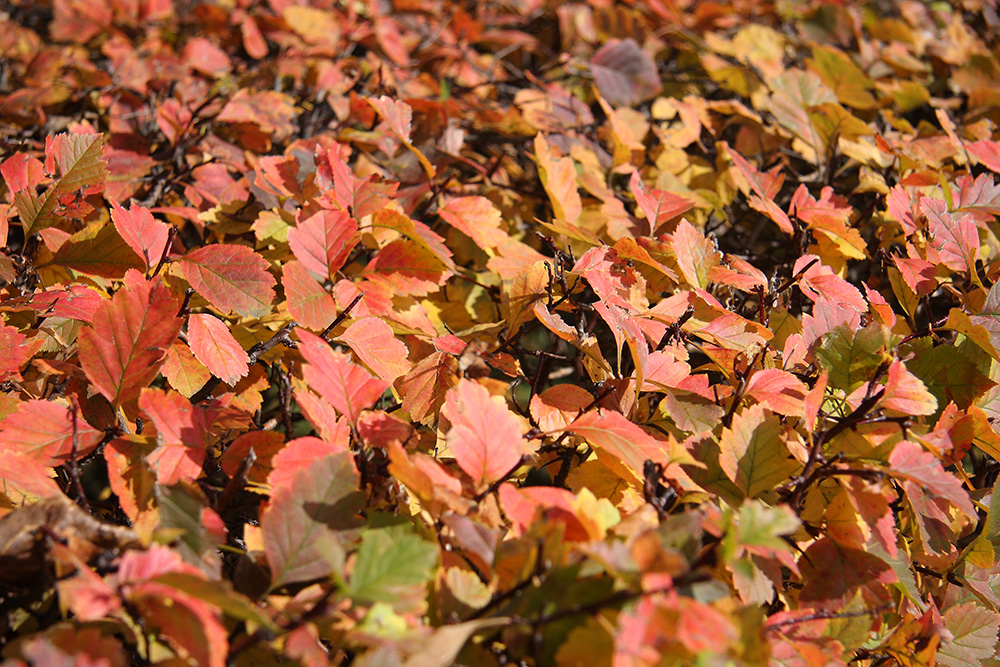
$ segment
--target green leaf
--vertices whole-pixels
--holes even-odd
[[[949,402],[954,401],[959,410],[966,410],[979,397],[992,388],[995,384],[986,374],[990,366],[990,357],[976,345],[967,339],[957,346],[943,345],[932,347],[932,341],[924,339],[911,343],[910,348],[916,351],[915,357],[906,363],[908,370],[923,381],[928,390],[937,398],[939,408],[946,406]]]
[[[367,603],[383,602],[392,604],[397,611],[406,611],[418,608],[425,595],[425,587],[438,563],[438,547],[414,533],[411,524],[398,523],[393,525],[365,530],[362,534],[362,542],[347,592],[356,602]]]
[[[816,350],[816,355],[822,366],[828,371],[830,386],[850,393],[869,380],[885,357],[885,351],[889,344],[889,334],[881,325],[855,330],[845,324],[835,328],[823,337],[820,347]]]

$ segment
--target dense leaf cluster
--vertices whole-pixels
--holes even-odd
[[[1000,415],[1000,20],[993,0],[871,2],[419,0],[333,1],[8,0],[0,15],[0,641],[9,665],[235,664],[480,665],[995,665],[1000,611],[1000,436],[993,424]]]

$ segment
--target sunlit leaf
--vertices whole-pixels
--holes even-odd
[[[189,253],[179,260],[180,272],[195,290],[221,311],[235,312],[246,317],[260,317],[270,312],[276,281],[267,270],[268,262],[252,250],[244,246],[229,244],[223,245],[215,244],[201,248]]]

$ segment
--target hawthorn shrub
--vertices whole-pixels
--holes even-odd
[[[1000,461],[1000,267],[999,20],[994,1],[861,3],[656,0],[609,2],[400,0],[388,2],[8,0],[0,24],[0,198],[0,388],[0,629],[6,665],[232,664],[481,665],[997,665],[1000,494],[993,493]]]

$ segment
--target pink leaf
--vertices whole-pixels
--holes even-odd
[[[188,341],[194,356],[216,376],[230,386],[235,385],[239,379],[246,376],[249,370],[247,354],[233,336],[228,327],[214,316],[205,314],[191,314],[188,323]]]
[[[481,487],[502,479],[521,458],[522,448],[521,424],[510,410],[502,397],[492,396],[486,388],[471,380],[464,379],[448,392],[441,414],[452,423],[447,438],[448,445],[459,466]]]
[[[205,410],[191,404],[189,400],[176,392],[153,389],[145,389],[138,403],[154,423],[157,431],[159,445],[146,459],[150,467],[155,473],[159,484],[167,486],[183,481],[191,481],[201,476],[206,450],[207,427]]]
[[[356,221],[344,211],[333,211],[324,209],[302,221],[288,232],[289,245],[298,260],[310,271],[325,278],[331,278],[344,264],[348,256],[358,242],[358,229]]]
[[[650,228],[650,235],[654,235],[660,226],[672,219],[682,215],[694,207],[694,203],[683,197],[658,189],[647,190],[637,170],[631,176],[630,189],[639,207],[645,216]]]
[[[112,201],[111,218],[118,232],[125,241],[138,255],[144,259],[147,269],[155,266],[163,255],[169,235],[170,226],[153,218],[151,212],[146,208],[135,203],[128,210],[119,205],[116,201]]]
[[[801,414],[808,389],[802,381],[786,371],[775,369],[763,369],[755,372],[747,383],[745,389],[745,395],[752,398],[777,413],[790,416]]]
[[[315,390],[341,414],[347,417],[352,424],[356,423],[361,411],[372,406],[389,385],[384,380],[372,377],[365,369],[352,363],[349,356],[340,352],[336,352],[320,337],[300,329],[297,334],[301,342],[299,348],[306,362],[303,368],[303,376],[309,386]]]

